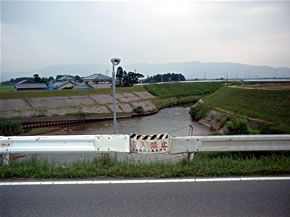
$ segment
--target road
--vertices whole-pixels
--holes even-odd
[[[174,216],[196,216],[200,217],[207,216],[220,216],[224,217],[229,216],[249,216],[260,217],[281,216],[285,217],[290,216],[290,180],[286,181],[262,181],[208,182],[174,183],[134,184],[98,184],[64,185],[0,186],[1,200],[1,217],[39,217],[43,216],[48,217],[66,217],[103,216],[118,216],[135,217],[140,216],[144,217],[163,216],[169,217]]]

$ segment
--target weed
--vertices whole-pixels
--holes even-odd
[[[227,125],[227,130],[226,134],[229,135],[244,135],[249,134],[248,121],[244,119],[240,119],[235,117],[231,119],[231,120],[227,122],[226,127]]]
[[[16,135],[22,132],[22,127],[20,122],[13,120],[9,120],[7,121],[1,121],[0,124],[0,135],[7,136],[11,136]]]
[[[200,104],[194,107],[191,107],[190,112],[191,115],[193,120],[198,121],[207,115],[210,110],[210,109],[203,104]]]
[[[135,108],[134,107],[133,112],[138,113],[143,113],[144,112],[144,108],[141,106],[139,106]]]

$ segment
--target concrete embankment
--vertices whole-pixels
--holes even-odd
[[[94,95],[75,96],[59,97],[28,98],[22,99],[1,99],[0,102],[1,105],[0,110],[0,117],[2,120],[9,119],[15,119],[19,120],[28,127],[36,127],[44,125],[46,126],[70,123],[77,123],[83,121],[91,121],[112,119],[113,105],[113,97],[109,94],[98,94]],[[154,113],[158,110],[154,103],[156,97],[146,91],[138,91],[140,92],[117,93],[117,108],[118,118],[124,118],[138,115],[132,110],[140,106],[144,109],[143,115]]]
[[[247,117],[242,116],[238,116],[237,114],[231,112],[225,111],[220,111],[216,109],[211,109],[207,115],[200,120],[198,122],[210,128],[211,130],[215,131],[219,131],[223,133],[224,133],[227,131],[227,127],[226,123],[233,117],[237,117],[245,119],[248,121],[248,127],[251,129],[257,129],[263,122],[263,121]]]

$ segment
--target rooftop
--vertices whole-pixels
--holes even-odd
[[[65,81],[70,80],[74,80],[74,78],[72,76],[68,75],[64,75],[56,80],[61,81]]]
[[[99,74],[94,74],[83,78],[83,80],[87,80],[98,81],[110,81],[113,79],[110,77],[105,75]]]

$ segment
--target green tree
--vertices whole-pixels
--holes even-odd
[[[120,65],[117,69],[116,77],[119,82],[119,86],[122,86],[123,76],[124,78],[124,72],[122,67]]]
[[[40,82],[41,79],[38,74],[34,74],[33,77],[34,77],[34,81],[37,83]]]
[[[140,73],[128,72],[127,74],[125,70],[124,72],[123,81],[123,85],[128,87],[133,86],[133,85],[138,83],[140,78],[141,78],[145,77],[141,74]]]
[[[75,78],[75,80],[79,82],[80,83],[83,81],[81,77],[78,75],[76,75]]]
[[[56,77],[56,81],[57,80],[63,76],[61,75],[57,75]]]

